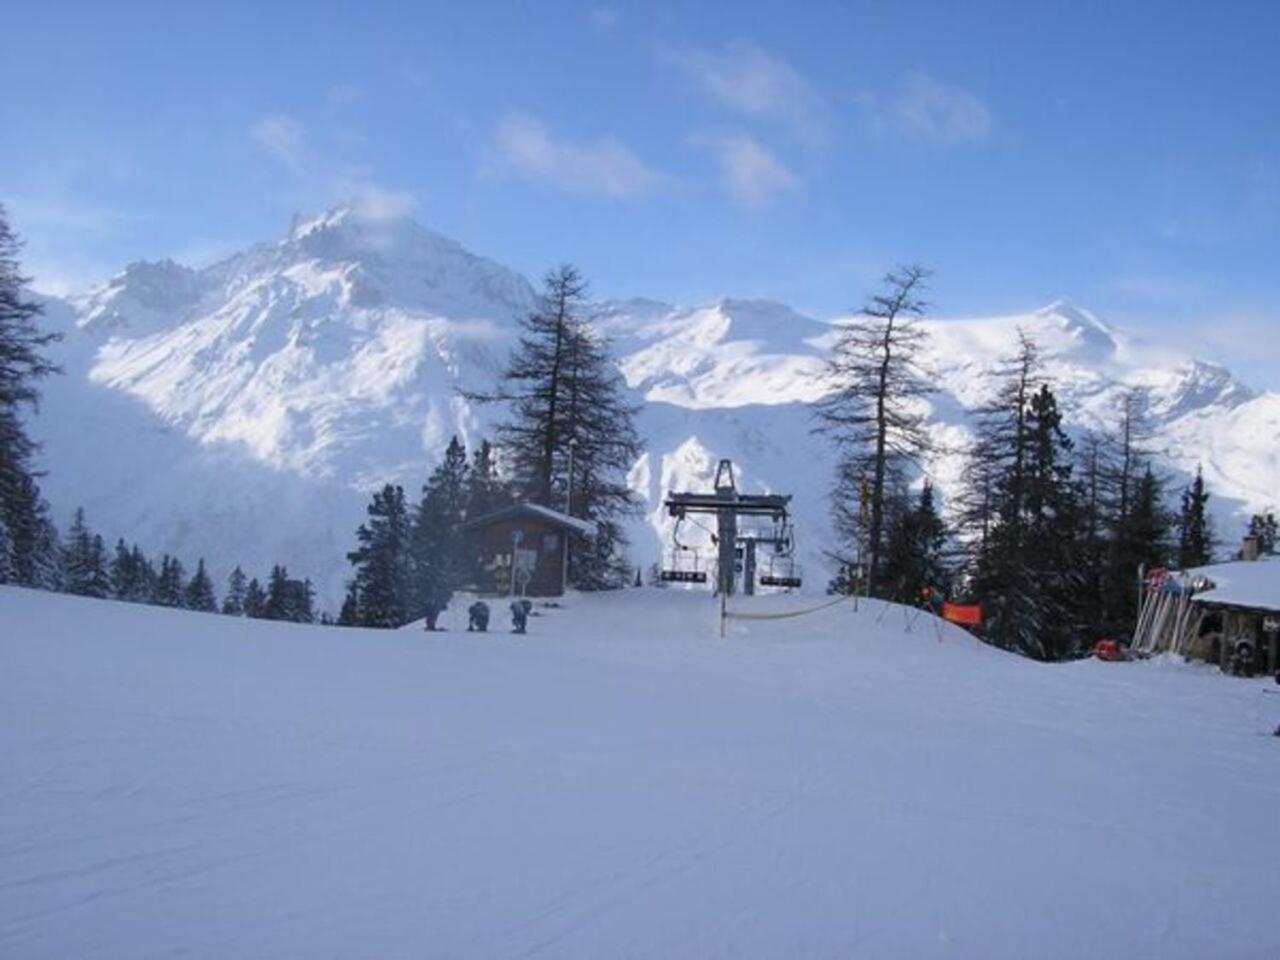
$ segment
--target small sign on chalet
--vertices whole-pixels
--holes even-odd
[[[595,524],[538,504],[520,502],[501,510],[466,521],[460,529],[475,534],[481,561],[480,581],[475,585],[479,593],[538,597],[562,596],[565,591],[566,550],[569,537],[593,538],[598,534]]]

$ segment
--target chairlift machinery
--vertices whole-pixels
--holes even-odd
[[[668,563],[659,573],[663,582],[706,583],[709,571],[702,565],[697,549],[682,543],[679,538],[680,527],[692,514],[716,515],[717,529],[711,538],[717,549],[717,590],[723,597],[735,593],[736,573],[743,572],[744,593],[753,594],[756,582],[757,548],[760,543],[770,544],[774,551],[766,560],[764,573],[759,579],[760,585],[790,588],[798,587],[802,584],[794,560],[794,537],[789,519],[788,506],[791,495],[769,494],[744,494],[737,491],[731,460],[722,458],[717,466],[713,494],[669,492],[663,506],[676,521]],[[770,530],[741,528],[739,518],[764,518],[772,523]]]

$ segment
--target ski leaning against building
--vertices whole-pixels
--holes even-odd
[[[467,521],[459,529],[475,537],[479,563],[476,588],[479,593],[501,596],[559,597],[566,592],[568,543],[570,536],[592,541],[598,532],[595,524],[537,504],[522,502]]]
[[[1280,556],[1259,555],[1255,544],[1246,539],[1239,560],[1180,571],[1155,570],[1145,575],[1142,607],[1131,647],[1138,654],[1168,652],[1213,663],[1230,672],[1248,675],[1280,672]]]

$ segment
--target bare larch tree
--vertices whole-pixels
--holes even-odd
[[[867,593],[874,594],[882,560],[887,495],[920,466],[931,445],[925,427],[923,398],[934,390],[919,362],[928,334],[917,322],[927,307],[921,296],[930,272],[918,265],[904,265],[886,275],[883,291],[871,297],[856,319],[842,327],[821,376],[829,390],[815,406],[819,422],[814,431],[832,438],[840,453],[832,497],[834,521],[844,547],[865,548]]]

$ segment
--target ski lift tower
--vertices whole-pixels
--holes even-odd
[[[769,517],[775,524],[786,525],[790,495],[768,494],[744,494],[737,492],[731,460],[720,459],[717,469],[714,483],[715,493],[669,493],[664,504],[670,516],[680,521],[690,514],[714,514],[717,518],[718,576],[717,588],[722,598],[734,594],[738,517]]]

